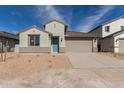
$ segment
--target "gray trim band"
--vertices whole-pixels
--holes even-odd
[[[23,52],[32,53],[43,53],[41,52],[46,53],[47,53],[51,52],[51,48],[49,47],[19,47],[19,52]]]

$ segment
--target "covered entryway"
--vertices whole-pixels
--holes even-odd
[[[71,39],[66,39],[66,52],[92,52],[92,40],[90,39],[78,39],[80,38],[76,39],[73,39],[69,38]]]
[[[124,53],[124,38],[120,38],[122,39],[119,39],[119,53]]]
[[[52,37],[52,52],[58,53],[59,51],[59,37]]]

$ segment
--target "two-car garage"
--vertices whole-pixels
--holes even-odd
[[[97,40],[96,40],[95,39],[97,38],[96,35],[95,35],[91,33],[76,32],[68,32],[70,31],[66,32],[66,38],[65,36],[66,44],[65,42],[66,46],[66,52],[79,52],[77,53],[81,52],[80,53],[92,52],[95,51],[93,52],[97,51]],[[96,41],[94,42],[94,40]]]
[[[92,39],[84,38],[66,38],[66,52],[82,52],[80,53],[85,52],[92,52]]]

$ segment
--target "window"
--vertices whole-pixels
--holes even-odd
[[[32,46],[39,46],[40,44],[40,35],[29,35],[29,45]]]
[[[121,26],[121,30],[124,30],[124,26]]]
[[[106,32],[110,32],[110,26],[106,26],[105,29]]]

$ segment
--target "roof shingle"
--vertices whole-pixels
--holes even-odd
[[[20,38],[18,36],[4,31],[0,31],[0,36],[2,37],[14,39],[18,40]]]
[[[67,31],[66,33],[66,37],[87,37],[92,38],[97,37],[95,34],[91,33],[87,33],[79,32],[75,32]]]

